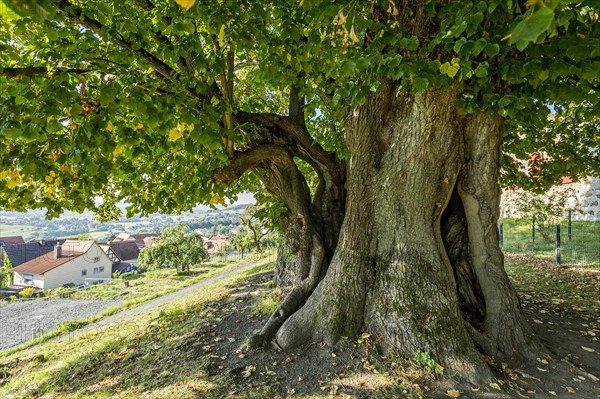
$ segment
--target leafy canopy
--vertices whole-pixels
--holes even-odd
[[[209,257],[203,245],[202,237],[195,232],[191,232],[189,226],[183,223],[177,224],[162,231],[159,239],[154,242],[153,246],[144,248],[140,253],[139,258],[140,265],[143,269],[150,270],[154,270],[169,267],[173,267],[179,272],[189,272],[191,266],[197,265],[209,259]]]
[[[256,176],[246,174],[230,187],[222,187],[212,179],[214,170],[228,164],[235,155],[265,142],[293,147],[297,142],[272,139],[274,115],[293,114],[292,99],[303,98],[302,116],[311,138],[338,157],[348,157],[342,136],[343,122],[351,107],[364,102],[369,93],[381,89],[383,79],[397,80],[399,90],[414,92],[436,86],[460,88],[461,96],[457,104],[465,113],[498,112],[507,120],[505,184],[545,186],[567,173],[575,178],[590,173],[600,174],[598,121],[600,66],[600,28],[598,22],[599,1],[533,0],[526,2],[492,0],[455,2],[382,0],[361,2],[307,0],[249,1],[185,1],[182,8],[173,0],[45,0],[42,18],[12,6],[0,22],[0,208],[19,210],[47,207],[50,218],[66,208],[78,211],[90,208],[106,219],[118,215],[117,201],[130,203],[128,213],[175,212],[190,209],[199,202],[215,205],[245,189],[261,189]],[[539,151],[552,153],[552,161],[536,167],[537,180],[522,174],[516,161]],[[552,108],[557,112],[553,120],[547,120]]]

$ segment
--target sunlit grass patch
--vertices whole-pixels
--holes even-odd
[[[253,308],[254,313],[258,315],[262,315],[267,316],[273,313],[277,308],[283,299],[281,291],[276,288],[260,296]]]

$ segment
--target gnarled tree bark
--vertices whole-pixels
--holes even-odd
[[[265,125],[274,133],[277,156],[250,166],[263,168],[262,178],[266,188],[282,199],[290,211],[285,217],[296,270],[278,273],[280,282],[292,283],[283,302],[266,324],[250,341],[252,346],[272,341],[280,348],[290,348],[312,339],[333,345],[341,336],[354,336],[362,329],[378,336],[382,349],[394,348],[409,356],[418,351],[427,351],[448,370],[476,384],[483,384],[493,380],[482,354],[533,354],[541,349],[524,318],[515,293],[504,270],[496,227],[499,203],[498,174],[503,127],[500,117],[492,115],[464,115],[455,108],[458,89],[436,89],[416,94],[400,91],[393,82],[385,82],[385,90],[370,95],[364,105],[353,108],[345,130],[345,139],[351,154],[346,168],[341,168],[320,150],[306,149],[305,136],[295,129],[286,141],[277,141],[285,127],[280,120],[271,120]],[[317,171],[321,184],[313,199],[293,159],[294,155],[308,161]],[[235,170],[236,158],[229,167]],[[338,208],[345,203],[344,212]]]

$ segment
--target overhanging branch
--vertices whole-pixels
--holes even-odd
[[[143,48],[135,49],[131,42],[127,41],[123,36],[119,35],[111,38],[111,40],[126,49],[139,56],[149,64],[160,76],[169,81],[174,81],[177,74],[173,68]],[[85,15],[83,10],[70,2],[66,0],[52,0],[53,5],[64,13],[70,21],[74,23],[95,31],[100,31],[106,27],[103,24],[96,20]],[[216,83],[209,87],[209,91],[208,95],[203,95],[188,86],[187,90],[190,94],[204,102],[208,102],[214,94]]]
[[[295,155],[305,160],[314,166],[318,165],[322,169],[334,170],[340,167],[339,161],[334,153],[326,151],[316,140],[314,140],[303,123],[299,123],[295,118],[269,113],[251,113],[240,111],[234,116],[239,123],[251,123],[264,128],[292,149]]]
[[[253,148],[243,152],[236,153],[227,166],[218,169],[213,172],[212,179],[214,182],[228,186],[240,177],[247,171],[255,168],[267,162],[278,162],[290,157],[289,153],[282,147],[275,145],[265,144]]]
[[[58,9],[65,13],[69,20],[75,23],[95,31],[101,31],[105,26],[93,18],[86,17],[83,10],[66,0],[54,0],[53,3]],[[144,49],[142,48],[135,50],[130,42],[121,37],[121,38],[115,37],[111,39],[121,46],[141,56],[154,70],[167,79],[172,80],[174,71],[171,67]]]

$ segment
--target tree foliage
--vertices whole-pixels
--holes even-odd
[[[196,233],[192,233],[186,224],[181,223],[167,228],[161,232],[159,239],[155,241],[153,246],[145,248],[140,252],[139,259],[141,269],[152,270],[168,267],[176,268],[177,272],[188,273],[191,267],[210,259],[204,247],[202,238]]]
[[[0,271],[0,287],[11,286],[13,283],[13,276],[12,267],[13,269],[12,263],[5,251],[4,254],[3,263],[3,267]]]
[[[587,149],[598,145],[598,79],[600,60],[597,6],[596,2],[534,1],[427,2],[402,5],[395,1],[343,2],[302,1],[276,2],[198,2],[186,10],[170,0],[128,0],[108,4],[102,1],[47,0],[47,18],[37,23],[26,12],[23,19],[2,20],[0,28],[0,77],[2,105],[0,109],[0,207],[14,209],[47,208],[49,216],[56,216],[65,208],[80,211],[88,207],[107,219],[119,214],[114,204],[122,199],[130,204],[128,214],[187,210],[200,201],[215,205],[245,188],[261,188],[256,178],[247,174],[228,188],[212,177],[215,170],[228,164],[233,155],[266,143],[297,143],[278,116],[301,111],[311,137],[324,149],[348,157],[340,128],[351,105],[363,102],[369,93],[381,89],[381,79],[393,79],[415,92],[436,86],[460,86],[458,105],[464,112],[500,112],[508,122],[506,171],[517,172],[514,161],[551,146],[552,158],[535,184],[547,186],[566,172],[575,178],[590,172],[588,159],[597,160],[598,154]],[[521,187],[529,179],[509,172],[503,177],[507,185],[516,176]],[[558,112],[554,120],[548,120],[550,105]],[[99,196],[104,200],[99,206],[93,200]]]

